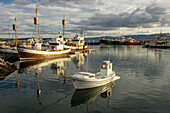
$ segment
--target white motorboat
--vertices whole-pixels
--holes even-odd
[[[100,72],[99,72],[95,74],[87,72],[79,72],[73,75],[71,75],[71,77],[73,84],[76,90],[77,89],[84,89],[93,88],[105,85],[113,81],[120,79],[120,78],[118,75],[117,77],[115,71],[112,70],[112,63],[109,62],[111,61],[103,61],[101,65],[101,67]]]

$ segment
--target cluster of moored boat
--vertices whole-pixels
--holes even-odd
[[[111,39],[100,39],[100,44],[115,45],[143,45],[148,48],[170,48],[170,37],[168,36],[169,37],[165,37],[161,34],[163,33],[160,33],[160,36],[156,36],[155,39],[156,40],[145,39],[144,42],[140,41],[140,40],[138,41],[134,39],[131,37],[130,37],[126,40],[124,36],[120,37],[116,39],[117,38]]]
[[[104,44],[115,45],[142,45],[143,44],[142,41],[138,41],[134,39],[131,37],[129,37],[126,41],[124,36],[123,35],[122,37],[120,37],[116,39],[117,38],[111,39],[100,39],[100,44]]]
[[[76,33],[76,35],[71,41],[67,40],[64,40],[64,29],[66,21],[63,17],[62,23],[63,25],[63,37],[61,34],[60,36],[49,41],[47,46],[44,46],[44,43],[41,37],[38,35],[37,30],[38,21],[37,12],[37,8],[36,10],[36,16],[34,19],[34,23],[36,27],[36,37],[28,40],[26,43],[18,43],[17,39],[16,18],[15,19],[15,24],[13,25],[13,29],[15,32],[15,39],[14,41],[15,45],[9,44],[8,44],[5,42],[0,42],[0,52],[4,54],[12,54],[19,57],[19,59],[39,59],[59,57],[68,55],[71,51],[75,51],[80,50],[87,49],[87,44],[86,46],[85,41],[83,35],[79,36]]]
[[[147,39],[144,41],[145,47],[150,48],[162,48],[167,49],[165,48],[170,48],[170,37],[168,36],[169,37],[164,37],[160,31],[160,36],[155,37],[155,41]]]
[[[38,36],[37,29],[38,22],[37,13],[37,8],[36,10],[36,16],[34,19],[34,23],[36,27],[36,38],[29,39],[26,43],[18,43],[17,39],[16,18],[15,19],[15,24],[13,25],[13,29],[15,32],[15,43],[12,47],[11,45],[13,44],[8,44],[5,42],[1,42],[0,45],[0,52],[4,54],[13,54],[14,56],[18,56],[20,60],[27,59],[45,59],[50,58],[67,56],[71,51],[83,50],[87,49],[87,46],[84,39],[82,32],[80,36],[76,35],[72,40],[64,40],[64,33],[65,21],[64,17],[62,21],[63,29],[63,37],[61,34],[59,37],[52,40],[48,42],[48,45],[44,44],[42,39],[39,34]],[[111,61],[103,61],[103,63],[101,65],[101,70],[99,73],[95,74],[87,72],[80,72],[70,76],[76,89],[84,89],[93,88],[105,85],[116,80],[120,78],[121,77],[116,76],[116,75],[115,71],[112,71],[112,63],[109,62]]]

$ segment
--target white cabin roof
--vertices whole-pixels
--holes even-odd
[[[110,61],[103,61],[102,64],[110,64]]]

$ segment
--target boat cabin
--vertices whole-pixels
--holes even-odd
[[[136,40],[131,37],[130,37],[126,40],[130,42],[135,42]]]
[[[77,33],[73,39],[72,40],[73,45],[74,44],[78,44],[78,45],[86,43],[85,42],[84,37],[82,36],[78,36]]]
[[[42,49],[42,43],[41,42],[37,42],[37,44],[36,42],[34,48],[40,50]]]
[[[100,72],[102,76],[109,76],[112,72],[112,63],[109,62],[111,61],[103,61],[101,65],[101,69]]]
[[[2,47],[6,47],[7,46],[7,42],[3,41],[0,41],[0,49]]]
[[[125,41],[125,37],[123,35],[122,37],[118,37],[118,40],[121,41]]]
[[[50,50],[64,50],[64,48],[62,36],[59,36],[59,38],[54,39],[49,43],[50,45]]]

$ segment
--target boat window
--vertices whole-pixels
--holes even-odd
[[[111,65],[109,65],[109,69],[111,69]]]
[[[50,43],[50,45],[59,45],[59,43]]]
[[[73,39],[75,40],[71,40],[74,41],[80,41],[77,39]]]
[[[108,67],[104,64],[102,64],[101,67],[101,69],[106,69]]]

